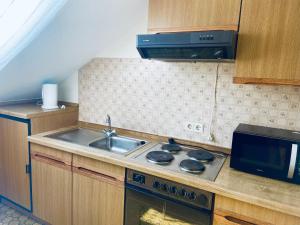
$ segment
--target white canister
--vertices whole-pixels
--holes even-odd
[[[42,97],[43,103],[42,108],[45,109],[57,109],[58,107],[58,88],[57,84],[44,84],[42,88]]]

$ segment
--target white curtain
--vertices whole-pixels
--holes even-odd
[[[0,0],[0,70],[4,68],[9,62],[11,60],[31,42],[51,20],[62,7],[66,2],[68,0]]]

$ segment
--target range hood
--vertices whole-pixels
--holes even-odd
[[[222,30],[216,31],[187,32],[171,33],[148,34],[144,35],[137,35],[137,49],[143,59],[153,59],[169,61],[227,61],[227,60],[231,61],[235,59],[237,39],[237,32],[229,30],[226,31]]]

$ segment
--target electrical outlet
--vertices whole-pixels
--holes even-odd
[[[184,128],[185,130],[190,131],[194,131],[194,124],[190,122],[186,122]]]
[[[200,133],[204,133],[204,125],[200,123],[194,123],[194,132]]]

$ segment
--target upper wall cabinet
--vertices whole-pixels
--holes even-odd
[[[300,0],[243,0],[238,46],[236,74],[234,78],[234,83],[254,83],[277,84],[283,84],[300,85],[300,19],[299,15],[300,7]]]
[[[241,0],[149,0],[149,8],[148,31],[149,33],[189,31],[212,30],[220,29],[227,30],[237,30],[238,28]]]

